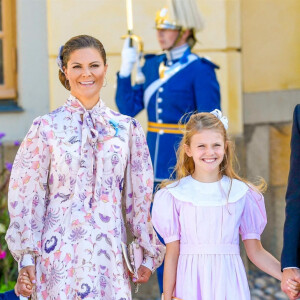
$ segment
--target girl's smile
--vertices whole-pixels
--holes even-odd
[[[200,181],[217,181],[219,178],[219,167],[223,159],[225,154],[225,150],[224,137],[219,131],[211,129],[204,129],[197,133],[192,136],[191,139],[190,145],[185,145],[185,149],[186,153],[189,157],[192,157],[195,164],[195,171],[193,175],[195,179],[199,178]]]

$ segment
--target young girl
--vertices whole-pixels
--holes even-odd
[[[268,252],[261,245],[260,236],[266,224],[267,220],[263,197],[261,193],[265,187],[264,180],[258,187],[238,176],[233,169],[233,161],[234,157],[233,146],[227,135],[227,120],[218,109],[210,113],[200,113],[192,115],[186,126],[185,132],[177,153],[178,160],[175,168],[177,181],[165,183],[163,188],[157,192],[154,201],[152,216],[153,225],[165,241],[167,248],[163,281],[164,299],[169,300],[174,296],[184,300],[250,300],[250,294],[245,271],[240,255],[239,242],[239,233],[241,234],[249,259],[262,270],[280,280],[281,276],[280,263]],[[297,283],[291,282],[290,286],[296,295],[300,287]]]

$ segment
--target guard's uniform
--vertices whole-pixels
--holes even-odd
[[[146,55],[143,70],[146,79],[144,83],[139,85],[131,86],[131,80],[130,76],[123,78],[118,75],[116,102],[121,113],[131,116],[138,114],[142,109],[146,108],[148,116],[148,125],[147,140],[154,169],[154,178],[156,182],[169,178],[176,163],[176,151],[182,136],[178,123],[183,115],[190,112],[208,112],[216,109],[220,109],[220,88],[215,73],[217,66],[205,58],[201,58],[190,52],[190,48],[186,46],[185,50],[180,59],[168,61],[165,54],[157,55]],[[163,78],[159,77],[159,66],[163,61],[168,67]]]

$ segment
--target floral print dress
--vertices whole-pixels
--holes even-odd
[[[6,237],[10,251],[22,268],[22,260],[30,254],[35,261],[37,281],[33,299],[63,300],[68,299],[93,299],[124,300],[131,299],[131,291],[128,273],[122,254],[121,241],[127,241],[122,210],[124,206],[127,223],[131,232],[144,249],[144,258],[143,265],[153,271],[161,264],[164,253],[164,247],[159,241],[150,222],[149,207],[152,195],[153,181],[153,174],[151,162],[144,134],[140,124],[132,118],[112,111],[100,100],[92,110],[86,110],[77,98],[70,95],[65,105],[46,115],[35,119],[15,158],[9,186],[9,209],[11,221]]]

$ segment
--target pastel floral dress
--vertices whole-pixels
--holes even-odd
[[[162,263],[164,248],[159,241],[150,222],[149,207],[152,195],[153,173],[148,149],[143,131],[139,123],[131,117],[125,116],[111,110],[100,100],[92,110],[86,110],[76,98],[71,95],[65,105],[46,115],[35,119],[15,158],[9,186],[9,209],[11,221],[6,237],[10,251],[22,268],[22,260],[30,254],[35,260],[37,281],[33,299],[49,299],[53,300],[76,299],[93,299],[124,300],[131,299],[130,282],[121,249],[121,241],[127,241],[122,210],[123,205],[130,230],[144,249],[144,258],[143,265],[153,271]]]

